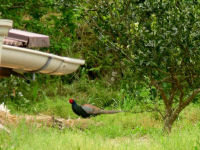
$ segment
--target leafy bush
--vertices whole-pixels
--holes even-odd
[[[17,110],[23,110],[24,112],[31,111],[32,109],[31,105],[36,102],[40,100],[38,99],[43,99],[44,95],[44,94],[41,88],[39,88],[40,85],[36,82],[30,82],[30,83],[23,79],[17,77],[11,76],[10,78],[6,78],[1,80],[0,85],[1,90],[0,94],[0,98],[1,102],[5,102],[7,104],[11,103],[13,104],[12,107],[13,107]]]

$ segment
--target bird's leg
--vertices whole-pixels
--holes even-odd
[[[76,120],[79,121],[81,120],[80,117]]]

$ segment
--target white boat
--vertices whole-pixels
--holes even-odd
[[[3,40],[4,38],[7,34],[9,30],[12,26],[12,21],[10,20],[0,19],[0,67],[11,68],[16,71],[19,72],[36,72],[53,75],[65,75],[76,71],[79,67],[79,66],[84,64],[86,62],[83,60],[66,57],[59,56],[52,54],[43,52],[36,50],[25,48],[17,47],[15,46],[3,45]]]

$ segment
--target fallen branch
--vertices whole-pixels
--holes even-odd
[[[18,125],[21,121],[25,121],[27,125],[28,124],[32,124],[34,123],[39,127],[43,126],[54,127],[59,127],[59,129],[68,128],[77,126],[81,128],[87,128],[87,126],[93,123],[93,121],[89,119],[66,119],[52,116],[44,115],[39,115],[35,116],[29,115],[24,115],[19,116],[17,115],[13,115],[7,112],[1,111],[0,112],[0,122],[2,125],[2,129],[6,130],[5,129],[4,126],[9,125]]]
[[[7,132],[8,133],[10,133],[10,130],[9,130],[4,126],[1,124],[0,125],[0,130],[3,130]]]

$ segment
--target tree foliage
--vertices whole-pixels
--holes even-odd
[[[51,47],[47,50],[53,53],[64,55],[72,55],[71,51],[72,47],[72,43],[75,39],[75,33],[76,25],[79,13],[75,8],[75,2],[71,1],[51,0],[30,0],[26,1],[20,0],[9,0],[7,1],[3,1],[0,6],[0,17],[5,19],[9,19],[13,20],[14,24],[14,28],[20,29],[28,31],[33,32],[44,34],[50,36]]]
[[[170,131],[173,123],[180,113],[192,100],[200,91],[199,82],[200,73],[199,69],[200,63],[200,32],[200,2],[195,0],[187,1],[183,0],[179,1],[175,0],[171,1],[158,0],[148,1],[149,0],[141,1],[133,0],[107,1],[99,0],[98,2],[90,1],[88,6],[85,10],[88,15],[88,22],[94,30],[101,41],[106,45],[109,50],[115,50],[117,54],[122,58],[118,61],[123,61],[126,65],[126,66],[131,68],[138,80],[145,81],[156,88],[160,94],[165,104],[165,114],[162,116],[165,121],[165,129]]]

